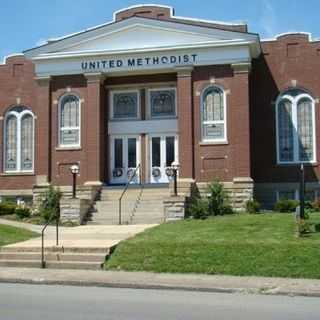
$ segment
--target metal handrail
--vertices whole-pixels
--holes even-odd
[[[126,192],[131,182],[136,175],[137,171],[141,168],[141,164],[138,164],[138,165],[135,169],[132,175],[126,184],[124,189],[118,201],[119,201],[119,225],[123,224],[122,223],[122,202],[121,204],[122,199]],[[142,185],[141,174],[141,169],[139,172],[139,183],[140,187]]]
[[[44,233],[48,226],[52,221],[56,220],[56,246],[60,245],[59,244],[59,226],[60,214],[58,213],[56,214],[52,214],[48,221],[47,222],[44,226],[41,232],[41,268],[45,268],[46,266],[46,264],[44,256]]]

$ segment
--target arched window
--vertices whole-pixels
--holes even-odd
[[[277,157],[278,163],[290,163],[311,162],[315,162],[315,115],[314,100],[310,95],[299,89],[292,89],[282,94],[278,99],[276,105],[276,116],[277,138]]]
[[[59,145],[63,147],[80,147],[80,100],[77,96],[70,94],[71,95],[66,95],[61,98],[59,106]]]
[[[225,95],[224,91],[220,88],[215,86],[210,87],[205,89],[202,95],[201,109],[202,141],[207,142],[224,142],[227,140],[226,135],[226,110]]]
[[[5,117],[4,136],[4,172],[33,172],[34,168],[34,117],[31,111],[24,107],[15,107],[9,110]]]

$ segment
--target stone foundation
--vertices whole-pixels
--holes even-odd
[[[253,199],[253,193],[254,185],[253,180],[249,177],[245,177],[243,178],[234,178],[232,182],[223,182],[225,189],[229,195],[231,204],[234,210],[239,211],[246,210],[246,201]],[[208,195],[207,191],[208,183],[196,183],[196,188],[194,188],[193,195],[196,196],[206,196]]]
[[[180,196],[174,197],[176,196],[170,196],[172,197],[165,198],[163,202],[164,206],[164,211],[166,223],[167,222],[185,219],[186,203],[186,197],[184,196]]]
[[[62,223],[70,222],[75,223],[82,224],[91,206],[90,200],[86,199],[67,199],[65,198],[60,200],[60,219]]]

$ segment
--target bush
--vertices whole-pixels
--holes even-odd
[[[254,200],[248,200],[246,204],[246,209],[248,213],[252,214],[256,214],[260,212],[260,210],[261,206],[259,202],[253,199]]]
[[[29,208],[25,207],[19,207],[19,206],[15,208],[15,213],[17,217],[21,219],[25,218],[29,218],[31,214],[31,212]]]
[[[209,204],[207,199],[197,198],[199,199],[194,199],[194,201],[191,205],[190,210],[191,215],[196,219],[204,219],[208,217],[209,215]]]
[[[0,216],[5,215],[13,215],[15,213],[16,205],[7,203],[0,203]]]
[[[295,211],[299,204],[299,201],[295,200],[285,199],[281,200],[280,200],[275,204],[274,209],[275,211],[284,213],[293,212]]]
[[[50,219],[55,219],[59,217],[60,213],[59,202],[60,204],[61,193],[60,191],[56,189],[52,186],[50,186],[48,190],[42,194],[39,209],[40,214],[47,223]]]
[[[312,209],[316,212],[320,212],[320,200],[318,199],[316,200],[315,201],[311,203]]]
[[[229,198],[228,194],[224,188],[223,184],[219,182],[212,182],[208,187],[208,191],[209,195],[208,199],[209,205],[209,214],[215,216],[219,215],[232,214],[233,210],[229,203]]]

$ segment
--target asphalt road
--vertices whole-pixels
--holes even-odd
[[[256,319],[260,320],[269,319],[275,320],[279,319],[284,320],[306,319],[311,320],[320,318],[320,298],[249,295],[177,291],[126,289],[81,287],[9,284],[0,284],[0,320],[86,320],[107,319],[128,320],[164,320],[179,319],[183,320],[196,319],[222,319],[243,320]]]

